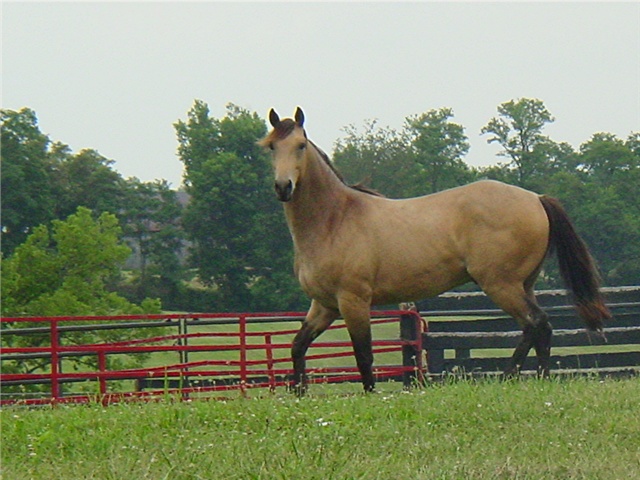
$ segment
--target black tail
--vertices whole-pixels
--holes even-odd
[[[579,314],[583,319],[590,330],[602,331],[604,320],[611,318],[609,310],[605,304],[599,289],[600,285],[600,277],[595,263],[585,243],[578,235],[565,210],[557,199],[542,195],[540,200],[547,214],[550,226],[549,243],[551,250],[555,249],[557,255],[561,276],[571,294]]]

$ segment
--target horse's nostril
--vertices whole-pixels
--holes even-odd
[[[275,181],[275,189],[277,196],[280,201],[286,202],[290,200],[292,196],[293,190],[293,183],[290,179],[285,182],[281,182]]]

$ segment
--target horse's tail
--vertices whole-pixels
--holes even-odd
[[[611,313],[605,304],[599,289],[600,283],[600,277],[595,263],[585,243],[578,235],[565,210],[557,199],[542,195],[540,199],[548,217],[550,226],[549,239],[549,248],[556,251],[561,275],[565,284],[570,292],[579,314],[583,319],[590,330],[602,331],[604,320],[611,318]]]

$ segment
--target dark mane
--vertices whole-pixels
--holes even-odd
[[[375,196],[384,197],[382,194],[366,186],[361,183],[351,185],[347,184],[343,177],[333,164],[326,153],[310,140],[307,141],[313,146],[330,169],[337,177],[342,183],[355,190]]]
[[[386,198],[385,195],[384,195],[377,191],[362,184],[363,183],[359,183],[357,184],[349,185],[349,187],[355,190],[375,196]]]

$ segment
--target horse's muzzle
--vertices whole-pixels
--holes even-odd
[[[275,189],[278,199],[283,202],[287,202],[291,200],[294,188],[293,183],[290,179],[285,182],[281,182],[275,181]]]

